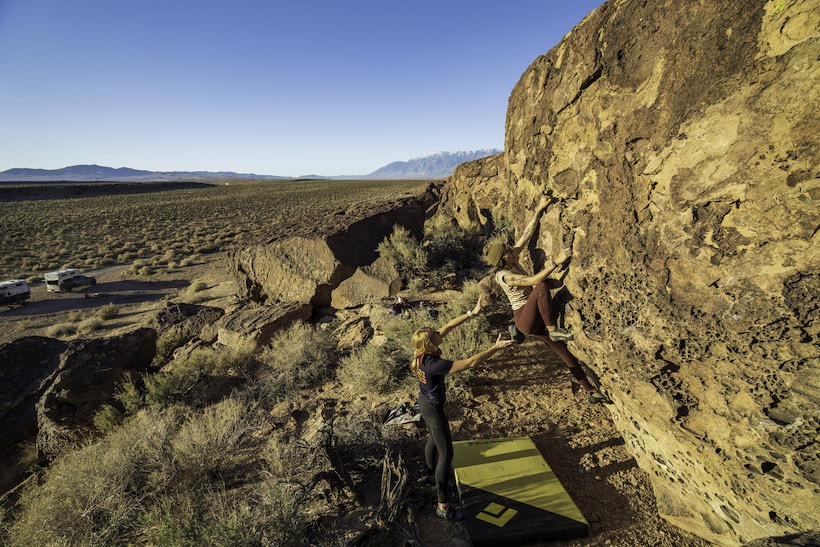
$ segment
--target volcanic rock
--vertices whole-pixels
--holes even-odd
[[[401,290],[402,284],[401,276],[392,263],[384,257],[380,257],[371,264],[357,268],[352,276],[341,282],[337,288],[331,292],[331,306],[335,308],[349,308],[359,306],[366,303],[375,303],[394,296]]]
[[[283,304],[241,308],[225,316],[217,325],[218,334],[217,343],[237,349],[258,348],[268,343],[276,332],[289,326],[294,322],[307,320],[311,315],[312,310],[310,305],[298,302]]]
[[[149,328],[142,328],[133,332],[112,338],[76,341],[71,343],[62,355],[52,381],[36,405],[38,423],[37,442],[38,452],[47,458],[52,458],[78,442],[92,422],[94,414],[105,404],[113,402],[118,385],[134,380],[135,376],[146,371],[156,353],[156,332]]]
[[[820,218],[817,203],[820,198],[820,85],[820,2],[813,0],[739,3],[723,0],[705,3],[627,0],[602,4],[547,54],[535,60],[512,91],[507,116],[504,154],[461,166],[446,184],[439,212],[466,226],[506,218],[521,229],[543,190],[562,198],[545,212],[530,250],[530,263],[536,267],[566,244],[573,252],[564,282],[571,296],[566,319],[577,335],[569,348],[593,369],[613,403],[610,411],[636,459],[652,480],[660,513],[673,523],[718,544],[729,545],[820,528],[817,500],[820,493],[820,336]]]
[[[314,236],[288,236],[234,250],[229,255],[229,270],[235,279],[240,297],[257,303],[280,302],[303,302],[318,307],[327,307],[331,305],[333,291],[345,280],[354,275],[359,267],[371,265],[378,258],[377,247],[392,231],[395,225],[406,227],[417,238],[421,237],[426,211],[438,198],[432,185],[421,194],[381,203],[361,203],[323,219],[321,224],[313,228]],[[337,301],[343,301],[347,304],[360,304],[372,296],[368,293],[359,298],[350,292],[351,284],[337,296]]]

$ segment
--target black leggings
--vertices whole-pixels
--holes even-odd
[[[443,405],[435,405],[423,396],[419,396],[419,407],[429,433],[429,437],[425,447],[425,462],[428,470],[435,470],[435,479],[437,494],[438,503],[446,503],[450,473],[450,469],[453,457],[453,447],[449,423]]]
[[[549,338],[546,326],[555,324],[552,308],[552,298],[548,288],[545,283],[541,282],[533,286],[525,305],[514,311],[514,316],[516,328],[523,333],[536,337],[550,347],[565,363],[573,376],[586,391],[594,390],[577,360],[570,352],[565,342],[559,341],[554,341]]]

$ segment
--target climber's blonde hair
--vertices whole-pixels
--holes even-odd
[[[411,371],[415,374],[419,368],[421,358],[426,354],[438,354],[440,350],[432,341],[432,335],[437,333],[437,329],[430,327],[423,327],[416,330],[412,335],[413,353],[413,358],[411,362]]]

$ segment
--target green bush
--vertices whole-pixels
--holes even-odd
[[[465,230],[459,227],[457,223],[448,220],[443,217],[435,217],[425,224],[425,243],[429,257],[428,266],[431,271],[431,275],[438,283],[453,277],[455,283],[465,278],[482,276],[486,267],[482,259],[482,253],[483,241],[478,230]]]
[[[186,360],[176,364],[171,370],[159,372],[145,377],[145,403],[149,406],[168,406],[176,402],[182,401],[189,391],[215,367],[213,357],[203,352],[199,352],[192,355]]]
[[[507,212],[503,209],[501,205],[496,205],[490,212],[490,237],[501,237],[509,240],[514,237],[515,229],[514,222]]]
[[[131,383],[127,383],[121,385],[114,397],[123,405],[125,413],[128,417],[135,414],[144,406],[144,398],[143,394],[135,384]]]
[[[120,411],[110,404],[106,404],[96,412],[93,418],[93,423],[98,432],[105,434],[111,431],[121,424],[123,420],[123,415]]]
[[[156,352],[151,365],[153,367],[158,367],[166,363],[171,357],[174,351],[189,341],[189,336],[185,334],[182,330],[172,327],[161,334],[158,338],[156,344]]]
[[[428,256],[426,251],[407,229],[399,225],[395,225],[392,233],[379,244],[377,251],[380,255],[392,263],[407,282],[424,283],[428,269]]]

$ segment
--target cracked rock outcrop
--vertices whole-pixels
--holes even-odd
[[[360,305],[373,299],[374,274],[371,266],[379,258],[376,250],[380,242],[391,233],[395,225],[403,226],[417,237],[421,237],[426,211],[438,200],[437,189],[432,184],[423,192],[414,196],[392,199],[388,202],[360,203],[320,219],[293,219],[301,224],[315,222],[315,227],[303,229],[302,233],[314,232],[312,236],[286,236],[234,250],[230,253],[228,269],[236,281],[239,297],[257,303],[300,302],[319,307],[329,307],[335,298],[335,305],[350,307]],[[368,289],[359,298],[353,289],[358,286]],[[342,287],[334,297],[333,293],[349,278],[354,279]],[[388,293],[391,289],[391,280],[383,281]],[[375,267],[381,272],[384,268]]]
[[[444,186],[439,214],[451,216],[463,225],[487,224],[506,217],[520,229],[544,188],[562,198],[543,215],[532,254],[535,264],[564,244],[572,247],[572,259],[564,283],[574,298],[567,307],[567,322],[578,333],[569,348],[595,371],[614,402],[610,411],[640,466],[650,475],[661,514],[675,524],[724,546],[820,529],[820,449],[820,304],[820,213],[820,117],[820,1],[812,0],[683,2],[622,0],[604,3],[548,53],[535,60],[512,91],[507,115],[504,153],[461,166]]]

